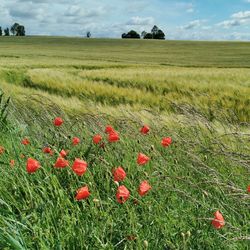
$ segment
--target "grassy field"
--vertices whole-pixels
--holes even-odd
[[[150,41],[136,40],[92,39],[54,37],[0,37],[0,87],[5,97],[0,109],[0,144],[6,149],[0,156],[0,249],[195,249],[249,249],[250,232],[249,195],[246,190],[249,184],[250,146],[250,43],[230,42]],[[71,166],[75,158],[84,159],[89,165],[86,175],[79,177],[69,168],[55,170],[53,166],[62,148],[70,150],[68,158]],[[121,205],[115,199],[117,184],[113,182],[112,169],[122,165],[128,174],[123,183],[131,193],[129,200]],[[108,143],[104,131],[106,124],[112,124],[120,135],[120,142]],[[216,210],[221,210],[226,222],[226,226],[218,231],[210,225]],[[35,174],[29,175],[25,168],[28,156],[36,159],[43,165]],[[77,188],[87,184],[92,195],[86,200],[78,202],[74,199]],[[148,179],[153,189],[144,197],[140,197],[137,192],[139,183]],[[151,158],[149,163],[142,167],[135,164],[138,152],[143,152]],[[98,133],[103,136],[105,148],[92,144],[92,136]],[[167,149],[161,146],[161,138],[171,135],[173,142]],[[52,121],[57,116],[61,116],[65,121],[61,128],[54,128]],[[148,124],[151,129],[149,135],[141,135],[139,131],[143,124]],[[42,153],[43,146],[50,146],[55,152],[52,157]],[[8,106],[7,123],[3,119],[5,105],[8,95],[12,98]],[[80,145],[72,147],[71,140],[75,135],[81,139]],[[30,139],[30,145],[24,146],[20,141],[26,137]],[[9,161],[15,159],[15,166],[11,167]]]

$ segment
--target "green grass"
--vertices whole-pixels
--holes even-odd
[[[182,249],[249,249],[250,232],[249,199],[246,189],[249,184],[250,84],[250,43],[216,42],[158,41],[64,38],[58,37],[28,37],[22,38],[0,37],[0,87],[5,93],[5,97],[12,96],[8,109],[7,126],[0,114],[0,145],[5,146],[5,153],[0,156],[0,249]],[[58,170],[52,167],[61,148],[70,149],[69,160],[71,164],[77,156],[89,162],[88,172],[82,177],[77,177],[70,168]],[[118,204],[115,197],[117,187],[112,178],[112,169],[122,165],[127,173],[127,178],[123,183],[131,192],[131,198],[123,205]],[[110,123],[120,132],[121,140],[114,144],[106,143],[105,151],[92,144],[92,135],[101,132],[106,142],[105,126]],[[216,230],[210,225],[215,210],[221,210],[227,224],[220,230]],[[25,166],[27,157],[33,157],[41,162],[42,168],[32,175],[26,173]],[[76,190],[83,185],[88,185],[92,194],[87,201],[76,202],[74,198]],[[153,188],[145,197],[139,197],[137,190],[139,183],[146,178]],[[146,166],[140,167],[135,163],[139,151],[149,155],[152,159]],[[163,148],[160,143],[163,136],[171,136],[174,142],[169,148]],[[55,116],[62,116],[66,122],[58,129],[54,128],[52,121]],[[150,135],[142,136],[138,131],[144,122],[151,126]],[[43,146],[48,144],[56,151],[53,157],[42,153]],[[81,144],[75,147],[70,146],[73,135],[81,138]],[[31,139],[31,145],[24,147],[20,142],[25,136]],[[11,169],[9,161],[15,159],[15,166]],[[5,102],[1,102],[0,111],[5,109]]]

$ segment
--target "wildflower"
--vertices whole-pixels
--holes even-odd
[[[141,128],[140,132],[143,134],[147,134],[150,130],[149,126],[145,125]]]
[[[64,121],[63,120],[61,117],[56,117],[54,120],[54,125],[58,127],[62,125]]]
[[[53,155],[53,150],[49,147],[44,147],[43,150],[44,153],[48,154]]]
[[[5,152],[5,148],[2,146],[0,146],[0,155],[4,153]]]
[[[82,176],[86,171],[87,170],[87,166],[88,164],[84,161],[77,158],[77,160],[76,158],[73,164],[72,169],[78,176]]]
[[[152,188],[146,180],[142,182],[141,183],[138,189],[138,191],[139,195],[142,196],[146,195],[149,190],[152,189]]]
[[[23,145],[27,145],[31,143],[30,142],[28,138],[24,138],[21,142]]]
[[[68,153],[69,152],[62,149],[60,153],[60,155],[63,159],[64,158],[67,156]]]
[[[138,155],[137,162],[139,165],[143,165],[147,163],[150,159],[149,157],[144,154],[140,153]]]
[[[58,157],[55,164],[54,165],[55,168],[64,168],[68,166],[69,166],[69,162],[63,158],[62,157]]]
[[[172,141],[172,138],[170,137],[166,137],[162,139],[161,143],[163,147],[167,147],[171,145]]]
[[[93,137],[93,142],[94,144],[98,144],[102,139],[102,136],[98,134]]]
[[[128,189],[123,185],[121,186],[119,186],[116,194],[116,198],[118,202],[118,203],[122,204],[126,202],[128,199],[130,195],[130,193]]]
[[[37,171],[40,167],[40,163],[36,160],[31,158],[28,158],[26,165],[26,169],[28,173],[33,173]]]
[[[217,229],[218,229],[222,228],[225,224],[224,218],[223,218],[222,214],[218,211],[217,210],[214,214],[214,218],[212,222],[212,225]]]
[[[108,125],[107,127],[106,125],[105,132],[105,133],[110,134],[108,133],[115,132],[114,128],[110,125]]]
[[[77,193],[75,197],[77,201],[78,200],[79,201],[83,199],[87,199],[89,197],[90,193],[87,186],[84,186],[77,190]]]
[[[115,142],[119,141],[120,137],[119,139],[119,134],[115,131],[111,132],[110,132],[108,137],[108,141],[111,142]]]
[[[14,167],[15,163],[15,160],[11,159],[10,162],[10,166],[13,167]]]
[[[248,185],[247,190],[248,193],[250,193],[250,185]]]
[[[126,173],[122,167],[119,167],[117,168],[113,171],[114,181],[118,181],[116,182],[123,181],[126,177]]]
[[[80,139],[77,137],[73,137],[72,142],[73,145],[78,145],[80,143]]]

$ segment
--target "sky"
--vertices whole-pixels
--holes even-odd
[[[0,25],[3,28],[9,27],[16,22],[25,26],[27,35],[49,35],[72,36],[85,36],[87,31],[91,31],[92,37],[104,37],[119,38],[121,34],[133,29],[139,32],[145,31],[150,32],[151,28],[156,25],[164,31],[167,39],[174,40],[250,40],[250,0],[141,0],[0,0]]]

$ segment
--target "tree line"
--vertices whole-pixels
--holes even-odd
[[[155,25],[154,26],[150,32],[143,31],[140,36],[136,31],[132,30],[127,33],[123,33],[122,36],[123,39],[131,38],[136,39],[141,39],[139,38],[146,39],[156,39],[165,40],[165,36],[164,32]]]
[[[4,35],[5,36],[10,36],[10,32],[13,36],[25,36],[25,28],[24,26],[17,23],[14,23],[10,28],[10,30],[8,27],[3,30],[2,31],[2,27],[0,27],[0,36]]]

